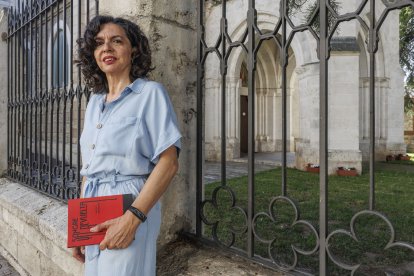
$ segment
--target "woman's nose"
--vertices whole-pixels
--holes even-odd
[[[103,43],[103,51],[106,52],[112,51],[112,47],[110,41],[107,41]]]

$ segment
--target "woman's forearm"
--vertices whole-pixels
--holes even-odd
[[[147,180],[142,190],[132,205],[141,211],[145,214],[147,214],[164,193],[178,169],[177,151],[175,146],[171,146],[171,147],[164,151],[160,156],[159,162],[157,164]]]

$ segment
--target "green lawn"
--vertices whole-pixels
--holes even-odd
[[[391,236],[391,231],[386,222],[377,216],[367,214],[358,217],[354,226],[358,242],[345,235],[333,235],[330,244],[331,252],[339,259],[348,264],[363,264],[358,275],[377,275],[385,269],[392,269],[398,275],[405,275],[401,267],[409,261],[414,261],[414,252],[400,247],[383,250]],[[274,222],[269,216],[263,215],[258,216],[255,226],[257,235],[263,240],[273,241],[270,246],[256,239],[255,246],[255,253],[266,258],[271,254],[282,266],[294,263],[291,245],[310,252],[316,240],[311,228],[303,224],[292,226],[295,215],[294,209],[288,201],[280,199],[275,201],[272,206]],[[395,172],[382,169],[376,173],[376,210],[387,216],[395,228],[396,240],[414,244],[414,171]],[[329,233],[339,229],[350,230],[350,223],[353,216],[360,211],[368,209],[369,175],[365,174],[358,177],[347,177],[329,176],[329,198],[328,202],[329,214]],[[232,230],[236,233],[234,246],[245,250],[247,237],[243,212],[236,208],[232,208],[231,195],[227,189],[217,189],[217,209],[207,202],[203,210],[209,222],[217,222],[217,237],[224,244],[230,244]],[[294,201],[300,213],[300,218],[312,224],[317,231],[319,227],[319,175],[292,169],[287,169],[288,197]],[[269,213],[269,204],[275,196],[280,196],[281,169],[276,169],[255,174],[255,213],[264,212]],[[247,211],[247,177],[228,179],[228,186],[234,193],[236,200],[235,205]],[[318,264],[317,253],[310,256],[298,255],[298,266],[316,274]],[[219,182],[205,186],[205,199],[211,199],[213,191],[220,186]],[[330,275],[345,275],[349,273],[330,263]],[[204,234],[208,237],[212,237],[212,226],[206,225]]]

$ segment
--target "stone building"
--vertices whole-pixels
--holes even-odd
[[[331,173],[339,166],[355,167],[361,172],[361,163],[369,159],[369,82],[367,41],[366,32],[355,19],[339,26],[332,39],[329,67],[329,156]],[[289,61],[287,69],[287,149],[296,154],[296,167],[302,169],[309,163],[319,164],[319,64],[317,54],[317,44],[311,33],[308,31],[295,34],[289,49]],[[404,91],[403,73],[399,63],[399,55],[398,12],[393,12],[387,19],[379,34],[379,48],[376,57],[375,85],[376,89],[376,152],[378,160],[383,160],[387,154],[405,153],[403,99]],[[257,55],[255,98],[255,152],[274,152],[281,151],[282,129],[281,78],[280,51],[274,40],[266,40],[261,46]],[[247,103],[248,97],[246,75],[246,53],[239,48],[233,50],[228,59],[228,67],[226,79],[226,104],[228,108],[226,114],[226,157],[231,160],[239,157],[247,152],[247,132],[243,125],[247,125]],[[221,128],[221,89],[220,62],[218,58],[211,57],[206,60],[205,107],[206,111],[205,142],[205,152],[207,160],[220,160]],[[232,41],[241,40],[246,24],[245,12],[249,1],[242,1],[227,2],[228,33]],[[264,33],[272,31],[278,21],[279,1],[256,1],[258,28]],[[220,28],[221,6],[212,4],[207,11],[206,22],[206,42],[208,46],[215,44]],[[356,11],[358,5],[357,1],[341,1],[340,14]],[[298,12],[291,16],[295,26],[303,23],[304,13]],[[377,9],[379,13],[383,8],[381,1],[378,1]],[[367,12],[362,12],[362,18],[368,22]]]

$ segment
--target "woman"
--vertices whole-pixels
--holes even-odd
[[[96,16],[87,26],[83,38],[79,40],[79,60],[86,82],[95,92],[90,99],[85,113],[84,128],[80,140],[83,166],[81,172],[83,179],[81,197],[90,197],[132,193],[136,198],[131,207],[123,216],[103,223],[92,228],[92,232],[106,230],[105,238],[99,245],[86,247],[84,256],[82,248],[73,248],[73,256],[81,261],[85,261],[85,275],[155,275],[156,243],[161,221],[161,214],[159,200],[177,171],[181,136],[178,129],[176,117],[165,89],[158,83],[149,81],[145,78],[151,70],[151,55],[147,39],[137,25],[125,19],[106,16]]]

